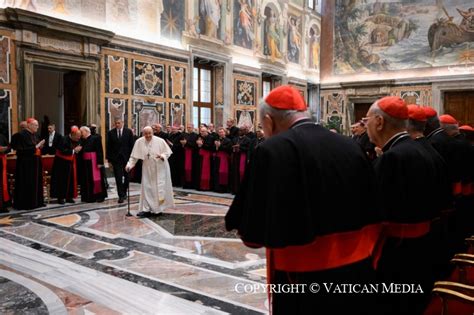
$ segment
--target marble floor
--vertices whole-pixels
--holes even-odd
[[[268,303],[266,293],[239,293],[235,285],[258,284],[266,282],[264,249],[251,249],[244,246],[235,233],[226,231],[224,227],[224,216],[232,199],[232,195],[199,192],[175,189],[175,207],[156,217],[139,219],[134,216],[127,216],[128,203],[118,204],[114,186],[111,181],[108,199],[102,203],[80,203],[61,205],[50,203],[46,207],[32,211],[14,211],[0,215],[0,303],[0,314],[263,314],[268,313]],[[132,184],[130,191],[130,213],[136,214],[138,206],[139,184]]]

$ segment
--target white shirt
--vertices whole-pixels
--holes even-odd
[[[53,131],[53,132],[49,134],[49,138],[48,145],[50,147],[52,147],[53,143],[54,135],[55,135],[55,131]]]

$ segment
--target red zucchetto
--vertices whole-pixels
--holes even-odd
[[[460,130],[474,132],[474,128],[468,125],[464,125],[459,127]]]
[[[31,117],[29,119],[28,117],[26,121],[27,123],[28,124],[29,124],[35,121],[36,121],[36,119]]]
[[[399,97],[395,96],[386,96],[388,97],[384,97],[377,101],[377,104],[381,110],[388,114],[390,116],[394,118],[401,119],[408,119],[408,109],[404,100]]]
[[[437,114],[436,109],[435,111],[432,107],[426,106],[424,107],[422,107],[424,111],[427,118],[431,118],[432,117],[437,116]]]
[[[422,107],[419,106],[414,104],[409,104],[411,105],[407,105],[408,111],[409,119],[416,121],[423,122],[427,121],[427,118],[425,112]]]
[[[79,132],[79,128],[76,126],[72,126],[71,128],[71,132],[69,133],[73,134],[77,132],[78,130]]]
[[[269,93],[265,99],[265,102],[270,106],[277,109],[284,110],[289,110],[306,111],[307,107],[303,98],[298,90],[291,86],[287,85],[283,85],[278,87],[274,89]]]
[[[440,123],[447,124],[458,124],[457,120],[452,116],[447,114],[439,116],[439,119]]]

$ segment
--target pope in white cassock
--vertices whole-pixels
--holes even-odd
[[[171,150],[164,140],[153,135],[153,129],[148,126],[143,129],[143,137],[139,138],[135,143],[129,160],[126,166],[126,171],[129,172],[139,160],[143,160],[142,169],[142,176],[138,218],[147,217],[153,214],[159,214],[165,209],[174,206],[170,169],[168,159],[173,154]]]

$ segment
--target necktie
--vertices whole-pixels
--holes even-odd
[[[118,134],[118,139],[121,139],[121,129],[119,129]]]

